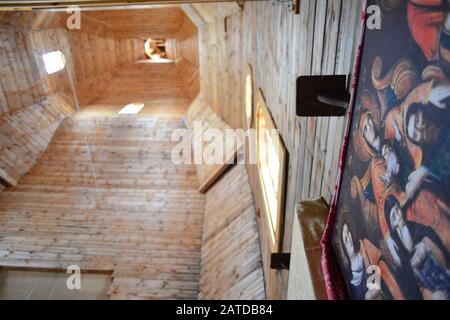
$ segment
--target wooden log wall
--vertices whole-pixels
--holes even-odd
[[[199,30],[201,95],[209,106],[233,128],[245,128],[244,115],[244,79],[248,64],[252,65],[254,90],[261,88],[269,108],[289,153],[283,250],[288,253],[291,247],[292,225],[296,205],[300,200],[322,196],[329,202],[335,183],[344,127],[345,118],[300,118],[295,116],[296,78],[300,75],[347,74],[351,78],[359,39],[361,0],[307,0],[301,2],[300,15],[294,15],[285,4],[266,2],[245,2],[243,10],[220,11],[208,4],[194,4],[184,11],[192,17],[196,17]],[[286,298],[288,272],[269,270],[269,260],[272,249],[269,237],[268,223],[262,211],[259,225],[267,293],[268,298]],[[257,210],[264,209],[257,168],[255,164],[247,167]]]
[[[175,62],[177,70],[182,77],[184,85],[191,99],[197,96],[200,90],[199,71],[198,42],[198,33],[196,27],[185,14],[183,20],[181,27],[175,35],[177,50],[176,58]]]
[[[255,209],[247,173],[244,165],[236,165],[228,171],[206,192],[205,203],[205,212],[203,228],[202,253],[199,299],[265,299],[264,279],[261,258]],[[229,127],[213,110],[200,99],[194,99],[188,111],[187,122],[188,126],[192,131],[194,121],[201,121],[205,130],[213,128],[223,131]],[[199,164],[197,168],[197,174],[201,184],[218,165]],[[199,135],[194,135],[194,141],[203,138]]]

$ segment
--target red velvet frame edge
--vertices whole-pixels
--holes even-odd
[[[367,16],[366,11],[368,0],[365,0],[361,14],[361,32],[357,56],[354,66],[355,72],[352,81],[352,91],[350,104],[343,143],[340,156],[338,170],[337,180],[334,189],[326,225],[321,241],[322,256],[321,261],[327,295],[329,300],[343,300],[349,298],[346,285],[344,279],[337,261],[335,253],[331,244],[335,222],[337,205],[340,189],[347,150],[352,120],[359,73],[360,69],[360,62],[364,40],[366,22]]]

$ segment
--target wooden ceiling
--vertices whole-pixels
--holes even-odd
[[[170,7],[162,8],[156,8],[140,10],[118,10],[96,11],[89,11],[83,12],[82,17],[86,16],[106,25],[113,31],[119,33],[125,33],[145,39],[150,38],[172,38],[181,27],[185,14],[179,7]]]

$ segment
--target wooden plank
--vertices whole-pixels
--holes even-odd
[[[264,299],[264,281],[261,266],[256,219],[248,178],[243,165],[237,165],[206,193],[206,202],[202,256],[201,290],[200,299],[250,299]],[[253,281],[251,287],[248,282],[247,277],[252,274]],[[229,197],[234,197],[238,201],[229,201]]]
[[[238,152],[236,149],[232,155],[231,155],[229,159],[226,160],[224,164],[220,165],[201,185],[198,190],[199,192],[203,194],[207,192],[216,182],[220,180],[222,176],[226,173],[229,168],[233,166],[236,161]]]
[[[205,101],[230,127],[244,128],[243,118],[243,79],[247,63],[252,64],[254,88],[261,88],[288,150],[289,156],[289,167],[286,200],[284,251],[289,250],[291,242],[292,226],[295,205],[299,200],[322,195],[328,200],[334,183],[341,142],[340,134],[344,119],[330,119],[296,118],[295,110],[296,77],[300,75],[344,73],[350,72],[351,68],[337,67],[341,64],[347,66],[353,65],[358,35],[353,32],[359,28],[358,9],[361,5],[359,1],[347,1],[316,0],[312,1],[302,1],[299,16],[289,12],[285,4],[255,3],[245,3],[243,11],[228,15],[226,20],[227,32],[224,32],[225,19],[212,8],[202,4],[192,5],[202,18],[203,23],[198,25],[200,35],[200,95]],[[269,269],[270,245],[268,238],[268,229],[263,220],[259,218],[259,225],[267,294],[269,298],[285,298],[287,282],[287,272],[274,272]],[[248,165],[249,178],[257,211],[263,204],[256,166]]]

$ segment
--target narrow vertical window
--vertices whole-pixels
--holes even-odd
[[[247,71],[245,87],[245,103],[246,119],[247,127],[248,129],[252,127],[253,117],[253,89],[252,72],[252,68],[249,64],[247,67]]]
[[[281,236],[282,232],[284,204],[284,193],[286,158],[286,150],[269,110],[265,103],[262,93],[258,92],[256,108],[257,151],[259,177],[264,201],[266,214],[271,233],[272,244],[276,251],[279,250]]]
[[[119,114],[129,114],[127,115],[133,114],[131,115],[137,114],[141,111],[144,106],[144,103],[130,103],[122,108],[118,113]]]

